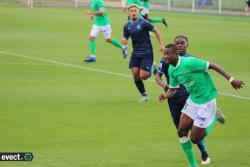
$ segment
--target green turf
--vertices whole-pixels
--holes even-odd
[[[0,54],[0,148],[0,152],[11,151],[26,151],[34,153],[34,160],[30,162],[0,162],[0,167],[143,167],[187,167],[187,162],[181,149],[168,110],[167,104],[158,102],[157,97],[162,91],[154,82],[145,82],[151,100],[147,103],[141,103],[137,102],[139,95],[131,79],[114,74],[131,75],[128,66],[128,59],[123,62],[120,50],[105,42],[101,33],[97,40],[97,62],[93,64],[87,64],[82,62],[83,57],[89,55],[87,38],[92,24],[86,15],[84,9],[60,8],[35,8],[31,9],[22,7],[0,7],[0,52],[11,52]],[[167,31],[162,25],[158,25],[166,44],[172,41],[176,35],[183,34],[189,37],[190,43],[189,51],[199,57],[222,65],[236,77],[246,82],[245,88],[237,92],[232,89],[226,80],[213,72],[211,73],[220,92],[235,94],[239,96],[250,97],[250,91],[249,84],[250,80],[249,51],[250,36],[249,31],[250,23],[248,17],[239,17],[151,12],[155,16],[168,18],[169,26]],[[220,95],[218,99],[218,105],[224,112],[228,119],[225,125],[217,125],[212,133],[207,139],[207,147],[212,160],[211,167],[250,167],[250,145],[250,131],[247,127],[250,119],[249,111],[250,105],[250,100],[239,99]],[[127,16],[119,10],[109,10],[108,13],[111,17],[114,38],[120,39],[122,35],[122,28]],[[161,57],[156,39],[152,38],[157,62]],[[195,145],[196,160],[200,161],[200,156]],[[84,69],[86,67],[103,71],[96,72]],[[29,58],[19,57],[22,55],[30,56]],[[42,58],[37,61],[33,58]],[[129,47],[131,52],[131,40]],[[51,60],[57,61],[51,64]],[[19,54],[14,57],[13,53]]]

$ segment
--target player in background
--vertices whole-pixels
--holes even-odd
[[[149,22],[146,20],[138,17],[139,13],[139,7],[135,4],[133,4],[128,7],[128,13],[131,19],[124,25],[123,33],[124,37],[121,41],[123,45],[127,45],[129,37],[131,36],[133,49],[129,64],[129,68],[131,69],[132,75],[133,73],[134,82],[137,88],[142,96],[141,101],[148,101],[149,99],[142,80],[145,80],[150,77],[153,60],[153,49],[150,38],[149,33],[151,31],[155,33],[157,39],[160,46],[160,50],[163,52],[164,48],[161,36],[160,31]]]
[[[250,10],[250,0],[246,0],[245,12],[247,16],[249,16]]]
[[[96,55],[95,57],[96,49],[96,45],[95,40],[100,31],[101,32],[102,32],[106,41],[119,48],[122,49],[123,57],[126,57],[127,55],[127,46],[123,46],[118,40],[112,38],[111,35],[112,30],[110,25],[110,21],[108,16],[105,11],[105,8],[103,0],[90,0],[91,11],[89,10],[88,9],[86,13],[89,15],[90,19],[94,19],[94,23],[91,30],[89,37],[90,56],[89,56],[85,58],[84,59],[85,62],[95,62],[96,60]]]
[[[168,26],[165,18],[161,18],[149,17],[149,12],[150,4],[149,0],[141,0],[143,8],[141,12],[141,13],[143,17],[143,18],[148,20],[152,23],[161,23],[165,25],[167,28]]]
[[[150,5],[149,0],[122,0],[122,3],[123,11],[126,11],[128,6],[130,6],[132,4],[136,4],[140,9],[139,17],[142,18],[143,18],[151,22],[152,23],[161,23],[165,25],[166,27],[168,26],[165,18],[160,18],[150,17],[149,19],[149,11]],[[125,5],[127,4],[127,6]]]
[[[171,98],[177,93],[177,89],[182,85],[186,88],[187,92],[190,94],[188,98],[184,107],[183,107],[177,132],[178,132],[179,139],[183,150],[186,156],[191,167],[197,167],[197,163],[195,159],[192,147],[191,141],[196,144],[200,142],[207,135],[211,132],[213,126],[217,119],[217,115],[216,114],[217,110],[216,103],[217,91],[213,81],[207,71],[209,69],[213,69],[227,79],[233,88],[238,89],[242,88],[244,84],[243,82],[235,79],[220,66],[216,64],[196,58],[192,57],[182,57],[178,55],[178,49],[175,44],[168,44],[165,48],[164,59],[170,64],[168,74],[169,72],[169,89],[163,93],[159,97],[160,102],[161,101],[167,98]],[[188,136],[189,131],[191,131],[190,138]]]

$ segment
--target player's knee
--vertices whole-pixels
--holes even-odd
[[[148,75],[144,75],[139,77],[141,78],[139,79],[145,80],[149,78],[149,76]]]
[[[140,72],[140,79],[145,80],[149,78],[150,76],[150,72]]]
[[[178,127],[177,132],[178,136],[180,137],[187,136],[187,131],[185,129],[179,128]]]
[[[106,42],[111,43],[113,41],[110,39],[106,39]]]
[[[88,38],[90,40],[95,40],[95,37],[90,35]]]
[[[196,144],[200,142],[201,140],[201,138],[196,136],[191,136],[190,139],[192,143]]]

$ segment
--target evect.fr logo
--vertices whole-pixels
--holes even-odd
[[[0,161],[32,161],[33,157],[33,154],[29,152],[0,152]]]

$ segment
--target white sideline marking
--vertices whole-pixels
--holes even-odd
[[[68,67],[72,67],[74,68],[87,70],[91,71],[104,73],[113,75],[125,77],[130,78],[132,77],[129,75],[119,73],[111,72],[103,70],[96,69],[82,66],[78,65],[71,64],[58,61],[48,59],[40,58],[35,57],[22,54],[20,54],[9,52],[1,51],[0,49],[0,54],[3,54],[13,56],[25,58],[35,60],[41,61],[54,64]]]
[[[40,58],[35,57],[22,54],[15,53],[3,51],[0,50],[0,54],[4,54],[6,55],[20,57],[35,60],[39,61],[46,62],[50,63],[67,67],[71,67],[79,69],[83,69],[85,70],[97,72],[119,76],[129,78],[133,78],[129,75],[113,72],[97,69],[86,67],[78,65],[71,64],[58,61],[48,59]],[[242,99],[250,100],[250,97],[246,96],[240,96],[229,93],[221,92],[219,92],[220,95]],[[150,79],[147,81],[154,82],[155,82],[154,80]]]

